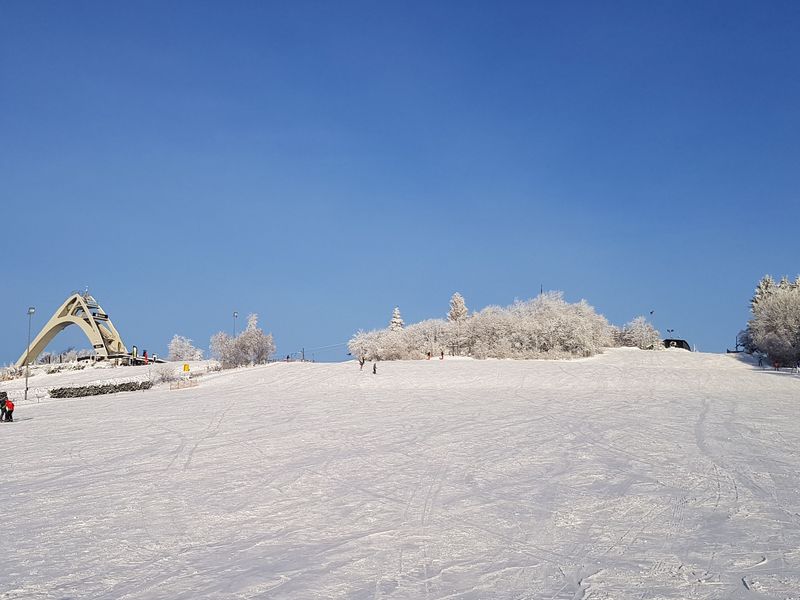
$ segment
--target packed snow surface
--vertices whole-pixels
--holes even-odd
[[[67,400],[42,399],[18,406],[13,424],[0,424],[3,453],[0,542],[0,598],[102,598],[129,599],[266,598],[797,599],[800,592],[800,377],[761,369],[730,356],[620,349],[580,361],[496,361],[444,360],[380,363],[374,376],[369,365],[288,363],[204,375],[195,389],[171,390],[162,385],[149,391]],[[46,387],[73,375],[41,375],[37,384]],[[19,380],[0,389],[19,390]]]

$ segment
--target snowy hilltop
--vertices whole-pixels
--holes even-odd
[[[791,373],[764,369],[731,356],[664,350],[611,349],[596,357],[567,361],[431,360],[382,363],[376,375],[354,364],[281,363],[205,373],[195,388],[175,390],[160,384],[147,391],[19,405],[14,423],[1,423],[5,462],[0,503],[6,510],[0,545],[0,598],[246,599],[347,598],[655,598],[664,599],[795,598],[800,587],[800,495],[800,441],[796,429],[800,378]],[[85,372],[35,375],[44,388],[89,377]]]

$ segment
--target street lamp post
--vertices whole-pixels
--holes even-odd
[[[238,313],[239,312],[235,311],[233,313],[233,336],[235,339],[236,335],[236,320],[238,317]]]
[[[29,318],[28,333],[28,342],[26,354],[25,367],[25,387],[24,398],[27,402],[28,391],[29,363],[29,359],[31,339],[31,323],[32,317],[35,312],[35,307],[30,306],[27,312]]]

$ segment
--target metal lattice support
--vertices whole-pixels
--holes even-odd
[[[49,344],[62,330],[71,325],[77,325],[82,330],[89,340],[98,359],[106,359],[127,355],[128,351],[118,332],[105,312],[91,295],[75,293],[66,300],[41,330],[31,344],[29,351],[24,352],[16,363],[16,367],[25,367],[26,357],[29,363],[33,363]]]

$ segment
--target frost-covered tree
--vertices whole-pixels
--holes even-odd
[[[255,313],[248,316],[248,317],[248,324],[245,330],[235,338],[223,332],[216,333],[211,339],[210,348],[212,353],[220,362],[223,369],[247,365],[264,364],[275,351],[275,345],[271,334],[265,334],[258,326],[258,317]]]
[[[468,310],[463,297],[459,292],[455,292],[450,299],[450,308],[447,317],[450,322],[461,322],[468,317]]]
[[[171,361],[194,360],[203,360],[203,350],[193,346],[191,339],[175,334],[168,346],[168,359]]]
[[[237,344],[240,348],[240,352],[246,363],[253,365],[266,363],[271,355],[275,352],[275,345],[271,334],[266,334],[263,330],[258,327],[258,318],[257,314],[250,314],[248,317],[248,324],[246,328],[237,338]]]
[[[760,320],[761,334],[757,335],[752,329],[755,322],[755,317],[758,313],[760,304],[778,293],[800,289],[800,274],[794,281],[790,281],[787,276],[783,276],[777,284],[770,274],[766,274],[759,282],[750,303],[750,309],[754,316],[748,323],[747,327],[740,334],[744,334],[747,344],[743,344],[747,352],[765,352],[774,358],[774,349],[775,345],[774,340],[770,345],[773,349],[772,355],[767,348],[762,348],[759,344],[765,341],[766,337],[764,333],[766,325],[764,316]],[[774,310],[769,313],[774,313]]]
[[[348,343],[348,351],[359,363],[362,368],[365,362],[367,361],[373,345],[369,333],[359,329],[353,336]]]
[[[751,312],[754,312],[757,304],[764,298],[770,295],[777,287],[772,277],[767,273],[759,282],[755,290],[754,295],[751,300]]]
[[[212,356],[218,360],[223,369],[233,368],[242,364],[242,360],[237,355],[235,341],[233,337],[224,332],[219,332],[211,337],[209,346]]]
[[[351,339],[348,344],[348,348],[351,355],[356,358],[362,366],[364,362],[370,360],[377,360],[378,338],[380,332],[376,330],[370,331],[359,330]]]
[[[399,307],[394,307],[393,314],[389,325],[389,329],[393,331],[399,331],[403,329],[405,325],[400,312]]]
[[[451,354],[456,355],[462,354],[462,349],[467,350],[464,336],[466,329],[466,321],[468,317],[468,311],[463,296],[456,291],[450,299],[450,309],[447,316],[448,321],[452,325],[448,329],[449,337],[448,344]]]
[[[800,288],[790,286],[779,286],[771,293],[760,300],[754,307],[754,315],[749,324],[749,329],[754,345],[761,351],[766,353],[772,361],[785,365],[796,365],[800,359]]]
[[[348,345],[351,355],[355,356],[360,361],[395,360],[410,358],[408,345],[403,330],[384,329],[366,332],[360,331],[351,339]]]
[[[449,346],[447,333],[452,324],[439,319],[431,319],[407,326],[403,331],[403,335],[406,347],[407,358],[425,358],[429,352],[431,356],[436,356],[442,351],[446,350]]]
[[[614,325],[610,325],[610,336],[611,340],[610,347],[622,347],[626,344],[624,344],[622,328],[618,326]]]
[[[738,333],[736,339],[737,346],[741,346],[744,352],[751,354],[758,351],[758,349],[753,340],[751,330],[750,332],[749,326]]]
[[[637,347],[641,349],[657,349],[661,347],[661,341],[660,334],[654,327],[644,316],[638,316],[622,327],[622,341],[624,346]]]

